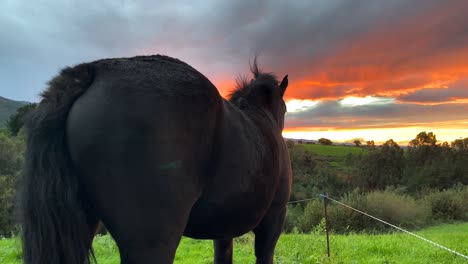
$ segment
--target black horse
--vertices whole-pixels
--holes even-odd
[[[102,221],[117,243],[122,263],[172,263],[179,243],[182,236],[214,240],[215,263],[232,263],[233,238],[251,231],[255,233],[255,253],[258,263],[272,263],[275,245],[282,231],[291,185],[291,170],[288,152],[281,135],[286,107],[282,98],[288,84],[287,75],[280,84],[274,75],[260,72],[256,63],[251,67],[254,77],[251,81],[241,80],[227,101],[222,98],[213,84],[203,75],[184,62],[166,56],[157,55],[99,60],[63,69],[60,74],[51,80],[38,107],[31,115],[27,124],[28,139],[26,165],[21,197],[22,235],[24,260],[25,264],[82,264],[90,261],[91,245],[98,224]]]

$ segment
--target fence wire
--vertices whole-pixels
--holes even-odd
[[[299,200],[288,202],[288,204],[292,204],[304,202],[309,201],[316,200],[320,198],[311,198],[309,199],[305,199]]]
[[[327,195],[322,195],[321,193],[320,197],[326,199],[328,199],[338,204],[353,210],[357,212],[367,216],[373,219],[383,223],[396,229],[405,233],[409,234],[422,240],[433,245],[455,254],[468,260],[468,256],[465,255],[448,248],[418,235],[399,227],[389,223],[385,221],[361,211],[343,203],[331,198]]]

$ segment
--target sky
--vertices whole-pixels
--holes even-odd
[[[462,0],[392,0],[254,1],[250,0],[220,1],[199,0],[179,1],[66,0],[0,0],[0,96],[21,101],[39,101],[38,95],[61,68],[103,58],[156,54],[163,54],[183,60],[207,76],[225,97],[233,87],[238,76],[249,74],[249,63],[254,55],[259,55],[259,66],[280,76],[289,74],[289,86],[285,96],[288,109],[283,135],[287,137],[309,139],[328,138],[338,143],[358,138],[380,142],[392,139],[405,145],[421,131],[434,132],[439,141],[452,141],[461,137],[468,137],[468,14],[468,1]]]

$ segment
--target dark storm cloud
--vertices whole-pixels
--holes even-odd
[[[346,45],[347,39],[367,32],[379,25],[384,25],[432,8],[437,1],[425,1],[423,8],[418,1],[262,1],[205,1],[144,1],[64,1],[41,0],[37,1],[1,1],[0,6],[0,33],[2,37],[0,44],[0,95],[16,99],[37,100],[36,95],[50,78],[62,67],[90,60],[114,56],[131,56],[139,54],[162,53],[177,57],[187,61],[211,78],[217,80],[246,71],[248,59],[259,51],[262,64],[267,65],[269,69],[294,75],[298,78],[319,69],[321,59],[333,53],[336,47]]]

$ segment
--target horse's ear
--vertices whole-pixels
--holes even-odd
[[[283,96],[288,85],[288,75],[286,75],[283,79],[280,85],[281,92],[281,96]]]

